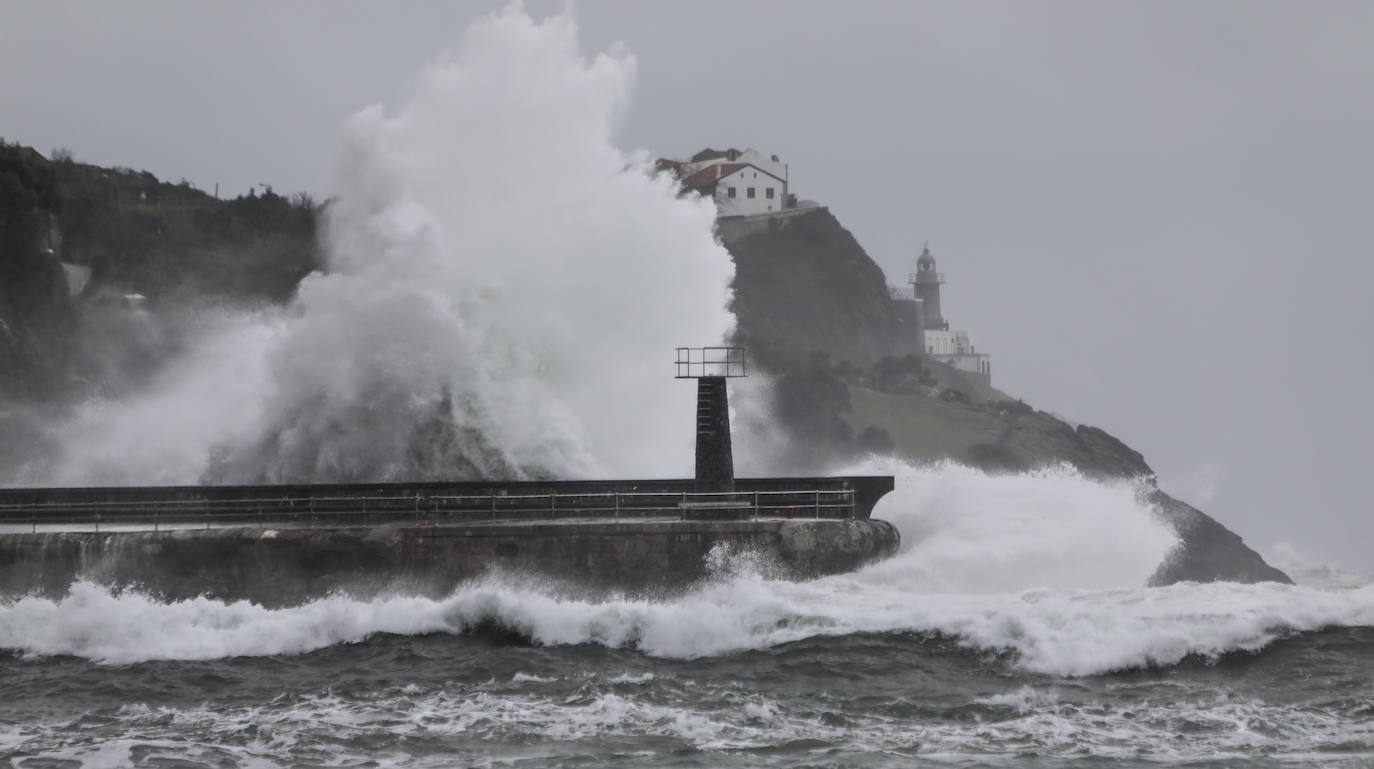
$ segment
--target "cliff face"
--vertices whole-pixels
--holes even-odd
[[[805,363],[813,352],[823,354],[833,361],[868,366],[885,357],[920,353],[912,321],[903,317],[889,297],[884,275],[851,234],[823,207],[794,216],[769,220],[772,226],[760,233],[725,238],[736,265],[734,310],[738,321],[737,339],[763,364],[784,370]]]
[[[74,323],[72,308],[68,300],[67,283],[61,266],[50,256],[35,251],[6,253],[0,250],[0,392],[40,398],[61,376]]]
[[[51,162],[31,148],[0,142],[0,402],[48,403],[118,390],[118,381],[143,377],[176,347],[157,352],[125,332],[130,325],[155,328],[164,338],[175,339],[184,316],[210,303],[264,303],[288,300],[301,278],[316,267],[315,221],[317,209],[306,195],[289,200],[270,193],[219,201],[186,183],[172,184],[131,169],[109,169],[72,161]],[[69,286],[65,264],[82,278]],[[0,438],[6,430],[4,409],[0,409]]]
[[[1068,424],[919,353],[911,324],[903,324],[900,310],[889,298],[883,274],[846,230],[825,209],[816,209],[762,231],[723,239],[736,262],[735,311],[739,322],[736,341],[749,347],[755,359],[778,378],[776,410],[799,448],[788,459],[805,471],[821,471],[826,465],[873,449],[917,461],[953,460],[991,472],[1017,472],[1065,461],[1093,478],[1153,478],[1154,473],[1140,454],[1098,427]],[[1156,585],[1182,581],[1291,581],[1218,522],[1193,507],[1152,488],[1147,499],[1180,536],[1183,545],[1152,579]]]
[[[31,149],[0,145],[0,397],[41,397],[61,379],[75,323],[65,276],[49,241],[55,227],[54,211],[61,205],[57,184],[49,162]]]

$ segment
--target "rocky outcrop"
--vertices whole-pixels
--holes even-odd
[[[812,473],[865,447],[855,436],[877,436],[883,450],[914,461],[952,460],[992,472],[1018,472],[1068,462],[1089,477],[1102,479],[1143,478],[1152,486],[1154,473],[1141,454],[1098,427],[1073,424],[1015,399],[919,353],[912,328],[888,294],[882,272],[852,236],[824,209],[816,209],[762,226],[723,228],[737,268],[734,309],[739,322],[736,341],[749,347],[754,358],[778,376],[775,414],[795,413],[782,425],[805,450],[788,457]],[[1155,585],[1187,580],[1290,581],[1217,521],[1155,489],[1148,499],[1178,533],[1183,544],[1153,578]],[[783,396],[795,392],[807,396],[786,401]]]
[[[1257,582],[1269,581],[1292,583],[1288,575],[1265,562],[1259,554],[1244,544],[1242,538],[1199,510],[1156,489],[1148,497],[1158,512],[1179,533],[1180,545],[1160,567],[1151,580],[1151,585],[1165,585],[1183,581],[1208,582],[1212,581]]]
[[[895,553],[900,542],[900,537],[895,527],[886,521],[876,520],[798,520],[785,522],[780,526],[777,548],[779,560],[799,575],[819,575],[852,571],[877,557],[885,557]]]

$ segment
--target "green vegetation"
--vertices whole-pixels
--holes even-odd
[[[75,161],[68,150],[55,151],[52,162],[31,148],[0,141],[0,398],[42,401],[65,395],[77,397],[107,385],[113,367],[151,369],[158,356],[154,350],[111,351],[110,344],[132,344],[129,340],[112,340],[110,303],[125,295],[139,294],[155,320],[173,331],[181,308],[208,303],[280,303],[291,298],[300,280],[318,266],[317,223],[320,207],[304,193],[288,199],[270,191],[221,201],[186,182],[164,182],[144,170],[100,167]],[[79,300],[70,299],[63,263],[89,268],[90,280]]]
[[[183,295],[282,301],[292,294],[298,281],[317,266],[316,223],[318,208],[305,194],[289,200],[270,191],[221,201],[185,183],[173,184],[159,181],[152,174],[124,169],[106,169],[78,163],[55,164],[62,208],[60,216],[64,235],[64,259],[92,267],[94,282],[144,294],[153,300]]]

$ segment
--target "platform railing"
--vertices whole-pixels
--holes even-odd
[[[279,526],[332,528],[389,525],[431,525],[542,520],[711,517],[746,518],[854,518],[856,498],[852,489],[805,489],[795,490],[731,492],[619,492],[453,495],[274,497],[213,500],[54,501],[0,505],[0,527],[28,527],[31,531],[79,528],[157,531],[164,528],[258,527]]]

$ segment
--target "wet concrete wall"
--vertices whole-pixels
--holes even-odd
[[[61,595],[79,578],[117,587],[136,587],[169,601],[203,595],[226,600],[248,600],[272,606],[294,605],[338,590],[361,596],[396,588],[428,594],[443,594],[461,582],[497,573],[547,578],[559,586],[582,592],[614,591],[649,596],[683,591],[711,574],[712,566],[739,555],[751,558],[774,576],[801,579],[854,570],[867,562],[895,552],[900,536],[888,522],[872,520],[772,520],[752,521],[658,521],[551,523],[503,523],[467,526],[392,526],[344,529],[264,529],[250,528],[145,532],[79,532],[0,535],[0,595]]]
[[[467,520],[600,517],[614,510],[629,516],[651,518],[678,512],[678,494],[684,502],[697,489],[696,479],[649,479],[645,480],[531,481],[221,486],[0,489],[0,526],[104,524],[157,525],[203,521],[219,524],[255,525],[262,523],[318,520],[332,525],[427,524],[447,525]],[[777,509],[794,508],[798,515],[806,515],[818,490],[819,517],[868,518],[876,502],[895,487],[892,476],[843,476],[839,477],[735,479],[736,501]],[[534,516],[512,509],[527,504],[543,505]],[[456,500],[477,500],[478,514]],[[840,510],[838,504],[852,496],[853,508]],[[550,496],[557,496],[557,511],[551,510]],[[236,511],[233,521],[226,521],[226,511]]]

